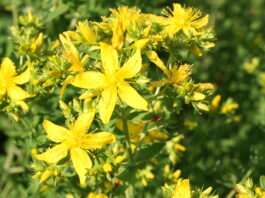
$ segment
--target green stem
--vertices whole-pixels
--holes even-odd
[[[21,117],[20,120],[24,127],[28,130],[29,130],[29,136],[31,147],[32,145],[32,141],[33,133],[34,135],[36,131],[35,130],[25,118]]]
[[[132,164],[134,163],[133,155],[130,142],[130,137],[128,129],[127,120],[127,115],[124,107],[122,107],[121,110],[121,114],[123,126],[123,130],[125,134],[126,142],[125,146],[126,146],[127,157],[129,158],[129,163]]]
[[[149,125],[149,122],[147,122],[146,124],[145,122],[143,129],[142,128],[142,133],[145,135],[141,137],[139,143],[137,150],[138,151],[140,151],[142,147],[143,143],[143,140],[147,133]],[[137,152],[135,156],[136,161],[138,157],[140,152]]]
[[[11,0],[12,6],[12,17],[13,23],[16,27],[18,24],[18,15],[17,4],[16,0]]]
[[[244,183],[247,178],[250,177],[251,173],[252,175],[253,170],[252,167],[251,170],[250,168],[244,176],[239,183],[240,184]],[[233,188],[226,197],[226,198],[230,198],[234,197],[234,196],[236,193],[237,192],[235,188]]]

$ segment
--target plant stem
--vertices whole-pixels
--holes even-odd
[[[146,136],[149,125],[149,122],[145,123],[143,128],[141,132],[144,134],[141,138],[140,136],[140,140],[138,146],[137,151],[140,151],[142,147],[144,137]],[[140,152],[137,152],[135,156],[136,161],[137,160]]]
[[[26,129],[27,129],[29,133],[29,138],[31,146],[30,144],[31,147],[32,145],[32,138],[34,133],[35,135],[35,130],[31,125],[25,118],[21,117],[20,120],[22,124],[25,128]]]
[[[123,126],[123,130],[125,134],[126,142],[125,146],[126,146],[127,157],[129,158],[129,163],[132,164],[134,163],[133,155],[130,142],[130,137],[128,129],[127,120],[127,114],[124,107],[122,107],[121,110],[121,115]]]
[[[246,179],[252,174],[253,170],[251,167],[251,170],[250,168],[239,183],[239,184],[243,184],[241,183],[245,182]],[[234,197],[234,196],[236,193],[237,192],[235,188],[233,188],[230,192],[226,197],[226,198],[230,198]]]
[[[11,0],[12,6],[12,17],[13,23],[16,27],[18,24],[18,15],[17,4],[16,0]]]

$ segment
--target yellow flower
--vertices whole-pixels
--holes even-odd
[[[111,172],[112,170],[112,165],[108,163],[105,163],[103,166],[103,167],[104,172],[108,173],[106,172]]]
[[[235,102],[232,98],[228,98],[222,106],[221,110],[221,114],[228,114],[236,110],[239,106],[239,104]]]
[[[205,99],[206,97],[207,96],[199,92],[195,91],[194,91],[191,97],[193,101],[201,101]]]
[[[128,105],[136,109],[147,110],[147,103],[145,99],[141,96],[138,93],[129,83],[124,80],[132,78],[140,72],[142,65],[142,61],[140,51],[141,50],[137,49],[134,55],[121,67],[119,66],[118,59],[118,54],[116,50],[111,46],[101,42],[101,57],[103,70],[103,73],[99,72],[93,71],[84,72],[77,74],[72,82],[72,85],[80,88],[91,89],[101,89],[101,97],[98,105],[100,117],[104,123],[108,123],[118,100],[118,97]]]
[[[190,189],[189,179],[183,179],[185,180],[179,179],[176,185],[175,184],[175,188],[173,194],[172,193],[173,198],[191,198],[191,194]]]
[[[27,105],[23,100],[27,98],[34,97],[35,95],[30,94],[25,91],[21,88],[16,85],[21,85],[29,81],[30,79],[30,70],[29,66],[26,71],[21,74],[16,76],[16,69],[14,64],[8,57],[4,57],[2,61],[0,68],[0,99],[5,95],[7,94],[10,99],[16,104],[20,106],[25,110],[29,109]]]
[[[87,198],[108,198],[108,196],[106,194],[102,193],[96,194],[91,192],[91,193],[88,194]]]
[[[122,162],[125,158],[125,156],[117,156],[114,160],[115,163],[118,164]]]
[[[140,136],[144,127],[144,124],[135,124],[128,122],[127,123],[128,129],[130,136],[130,141],[133,143],[139,142],[140,138]],[[168,138],[168,136],[164,133],[157,130],[150,130],[145,136],[142,141],[146,143],[151,142],[153,142],[159,140],[164,140]],[[121,131],[123,131],[123,125],[121,120],[118,120],[116,124],[117,128]]]
[[[141,10],[137,8],[130,8],[126,6],[122,6],[116,9],[110,9],[114,18],[103,18],[106,20],[110,20],[111,22],[111,27],[113,34],[111,42],[113,47],[118,50],[122,48],[123,42],[124,32],[135,23],[140,20],[142,20]]]
[[[77,49],[72,42],[69,34],[71,33],[69,32],[64,32],[64,33],[59,35],[60,40],[65,50],[64,57],[68,59],[72,64],[72,65],[69,69],[69,71],[75,72],[79,72],[83,71],[83,67],[89,58],[88,54],[87,56],[86,54],[80,61],[79,54],[79,53]],[[66,88],[68,84],[72,81],[73,78],[70,74],[64,81],[62,85],[62,88],[60,92],[60,97],[61,99],[63,95]],[[84,34],[86,33],[85,30],[83,30]],[[86,28],[82,26],[83,25],[80,25],[84,28]]]
[[[70,38],[70,37],[67,32],[63,32],[65,33],[59,35],[60,40],[65,50],[64,57],[68,58],[71,63],[73,63],[71,67],[68,69],[71,71],[77,72],[79,71],[83,71],[83,65],[85,64],[89,57],[87,55],[85,56],[80,60],[79,55],[79,53],[77,49],[72,42]]]
[[[30,47],[31,48],[31,52],[34,53],[38,52],[41,48],[43,45],[43,38],[44,36],[42,32],[35,38],[34,38],[32,43]]]
[[[170,71],[167,67],[166,67],[161,59],[160,59],[155,51],[148,51],[146,54],[150,61],[154,63],[157,66],[166,74],[167,78],[166,80],[156,81],[155,81],[151,83],[153,87],[163,86],[166,84],[181,84],[186,80],[189,75],[191,75],[191,65],[186,64],[178,66],[178,65],[173,66]]]
[[[212,111],[216,111],[219,106],[220,102],[221,102],[222,96],[219,94],[218,94],[212,99],[211,103],[211,107]]]
[[[93,134],[86,134],[87,130],[89,129],[95,114],[95,110],[90,110],[90,111],[82,113],[74,123],[73,126],[68,129],[64,128],[53,123],[47,120],[44,120],[43,125],[49,139],[55,142],[61,144],[58,144],[52,148],[41,154],[37,155],[37,159],[45,161],[49,163],[56,163],[67,156],[68,151],[70,150],[70,154],[73,164],[74,168],[79,176],[81,185],[85,184],[87,168],[88,169],[92,168],[92,163],[87,153],[84,149],[88,149],[92,150],[100,148],[107,144],[115,142],[116,140],[114,135],[108,132],[101,132]]]
[[[123,32],[129,28],[131,23],[134,23],[140,20],[141,20],[141,10],[139,8],[133,7],[135,8],[130,8],[126,6],[122,6],[116,9],[110,9],[110,12],[111,10],[113,16],[121,23],[121,28]]]
[[[207,112],[210,110],[209,106],[208,106],[205,104],[201,102],[199,102],[198,104],[197,102],[197,107],[202,110],[204,111],[208,111]]]
[[[168,17],[161,24],[165,25],[164,32],[169,34],[169,36],[173,36],[181,30],[183,31],[185,35],[189,36],[190,35],[196,35],[200,33],[197,30],[207,25],[208,21],[208,15],[205,16],[201,18],[201,11],[193,8],[183,8],[180,4],[176,3],[174,4],[173,5],[173,10],[169,9],[170,10],[164,14]]]

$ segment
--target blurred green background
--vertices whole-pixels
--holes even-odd
[[[17,23],[19,15],[26,14],[30,9],[35,14],[43,18],[45,22],[44,30],[46,35],[55,40],[61,32],[75,28],[76,21],[85,19],[94,20],[100,20],[100,16],[106,16],[110,14],[108,9],[122,5],[135,6],[141,8],[143,12],[160,13],[162,9],[176,2],[197,8],[210,15],[210,24],[213,28],[217,38],[215,47],[201,57],[191,56],[188,61],[194,65],[192,77],[198,82],[213,82],[217,87],[216,94],[221,94],[223,99],[233,98],[239,105],[236,115],[240,118],[236,121],[223,115],[215,115],[207,114],[188,117],[198,123],[198,127],[192,130],[180,129],[185,135],[184,145],[188,148],[177,168],[182,169],[182,177],[191,179],[191,183],[196,186],[213,186],[222,198],[226,196],[237,183],[247,176],[252,176],[256,182],[265,171],[265,142],[265,67],[264,63],[265,47],[265,0],[240,0],[236,1],[224,0],[198,0],[180,1],[158,0],[153,1],[147,0],[57,0],[45,0],[41,1],[27,0],[0,0],[0,57],[8,56],[15,57],[11,35],[9,29],[10,25]],[[0,125],[2,141],[9,136],[9,126],[5,125],[2,117]],[[1,160],[8,150],[4,140],[1,144]],[[4,171],[4,167],[0,167],[0,171]]]

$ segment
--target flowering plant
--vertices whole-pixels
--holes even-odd
[[[202,14],[200,10],[174,3],[172,8],[167,8],[159,15],[141,12],[140,8],[123,6],[110,10],[111,14],[99,21],[80,20],[75,22],[75,29],[65,30],[54,39],[45,34],[45,21],[29,11],[27,15],[19,17],[18,25],[14,25],[10,29],[15,42],[16,58],[3,57],[0,68],[0,108],[25,134],[18,138],[16,146],[25,147],[25,161],[22,170],[30,186],[26,192],[28,196],[86,197],[149,197],[154,193],[158,197],[195,198],[218,198],[210,186],[205,189],[190,186],[190,179],[180,178],[181,171],[178,167],[186,148],[183,143],[187,135],[181,130],[192,130],[198,126],[188,119],[189,115],[199,116],[203,114],[221,114],[232,120],[241,119],[233,114],[240,105],[231,98],[221,104],[221,95],[215,94],[216,86],[212,83],[195,81],[192,75],[193,65],[188,56],[202,57],[203,53],[215,46],[215,36],[212,29],[208,24],[209,16]],[[248,193],[258,197],[265,196],[262,188],[238,184],[239,197],[243,197]]]

